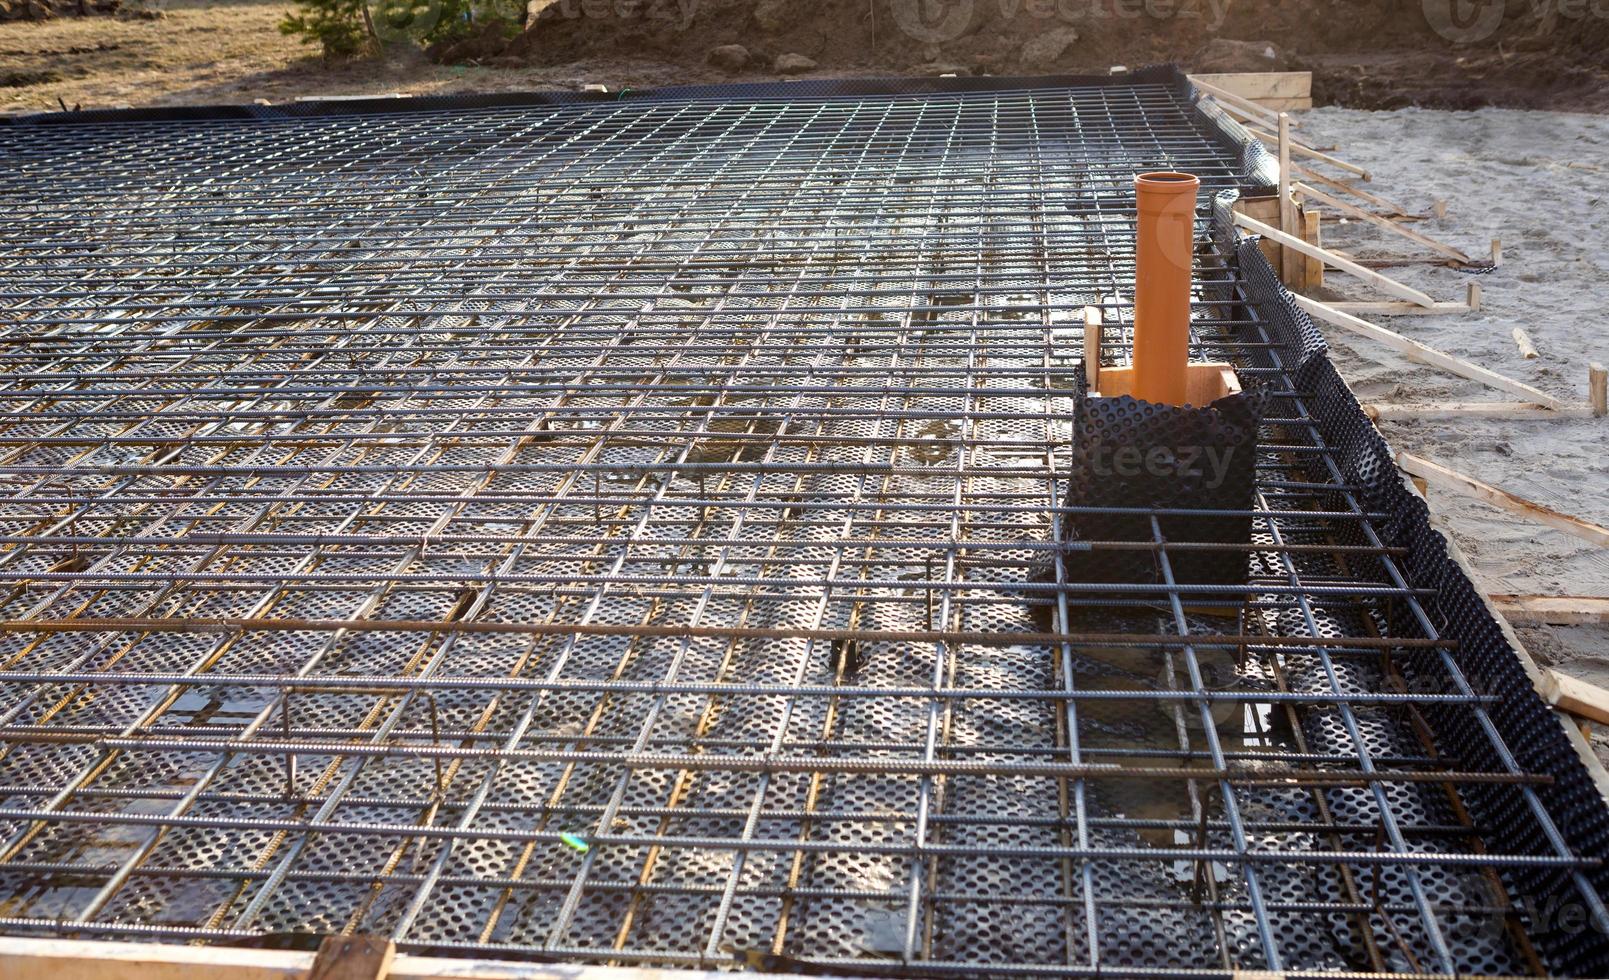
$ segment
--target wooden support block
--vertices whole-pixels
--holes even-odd
[[[1609,416],[1609,372],[1603,364],[1593,363],[1589,368],[1590,402],[1594,416],[1600,418]]]
[[[1322,247],[1322,215],[1317,211],[1304,208],[1298,209],[1302,217],[1302,238],[1310,244]],[[1309,255],[1303,255],[1303,276],[1301,287],[1305,290],[1324,288],[1324,262]]]
[[[1597,686],[1554,670],[1546,670],[1539,691],[1550,705],[1570,715],[1596,723],[1609,725],[1609,691]]]
[[[1472,280],[1468,283],[1467,294],[1467,304],[1471,312],[1480,311],[1483,300],[1483,288],[1478,280]]]
[[[1192,76],[1190,80],[1198,90],[1210,96],[1228,109],[1234,110],[1239,114],[1265,122],[1270,125],[1277,125],[1278,113],[1210,82],[1201,80],[1201,76]]]
[[[1493,268],[1500,266],[1503,258],[1502,243],[1500,238],[1493,238],[1491,244],[1491,254],[1490,263]]]
[[[383,980],[389,973],[396,952],[394,943],[377,936],[338,936],[324,936],[307,980]]]
[[[1258,72],[1200,73],[1189,75],[1192,81],[1201,81],[1240,97],[1262,104],[1273,101],[1290,100],[1311,102],[1313,81],[1313,73],[1309,71],[1293,71],[1289,72]]]
[[[1234,214],[1244,214],[1266,223],[1277,224],[1279,220],[1279,201],[1272,197],[1241,197],[1233,205]],[[1260,249],[1276,274],[1281,274],[1284,248],[1265,236],[1260,243]]]
[[[1359,318],[1297,294],[1293,299],[1302,308],[1314,316],[1377,341],[1413,359],[1496,389],[1520,396],[1532,403],[1557,411],[1567,407],[1563,402],[1535,388],[1451,355]]]
[[[1609,598],[1578,596],[1491,595],[1491,599],[1505,618],[1515,625],[1590,625],[1609,624]]]
[[[1243,391],[1232,364],[1217,362],[1203,363],[1192,363],[1187,366],[1186,404],[1196,407],[1205,407],[1220,399]],[[1092,397],[1110,397],[1133,396],[1133,367],[1109,367],[1102,370],[1100,389],[1091,389]]]
[[[1459,472],[1409,453],[1398,453],[1397,460],[1399,467],[1408,474],[1420,476],[1437,487],[1453,490],[1542,524],[1558,529],[1601,547],[1609,548],[1609,529],[1560,512],[1541,504],[1518,496]]]
[[[1384,292],[1425,307],[1433,307],[1436,302],[1433,298],[1422,292],[1365,267],[1354,261],[1305,242],[1242,213],[1235,216],[1236,223],[1245,229],[1268,237],[1283,245],[1323,261],[1330,266],[1352,274]]]
[[[1540,354],[1529,336],[1523,328],[1515,327],[1512,331],[1512,335],[1524,359],[1530,360],[1539,358]]]

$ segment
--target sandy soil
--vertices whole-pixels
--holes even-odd
[[[1504,263],[1480,278],[1484,291],[1483,312],[1459,316],[1374,318],[1384,326],[1574,402],[1587,400],[1587,363],[1609,361],[1609,331],[1604,318],[1604,283],[1609,280],[1609,116],[1486,109],[1473,112],[1410,110],[1386,112],[1322,109],[1305,114],[1304,133],[1341,146],[1341,156],[1372,170],[1377,192],[1417,212],[1430,214],[1437,199],[1447,202],[1447,217],[1413,226],[1479,256],[1496,236],[1503,240]],[[1461,419],[1384,422],[1381,428],[1394,446],[1439,461],[1521,495],[1601,524],[1609,524],[1609,424],[1602,420],[1502,421]],[[1455,494],[1431,489],[1431,505],[1470,559],[1485,587],[1496,593],[1609,596],[1609,551]],[[1424,406],[1447,401],[1510,401],[1512,397],[1411,362],[1389,350],[1338,329],[1325,328],[1343,373],[1363,400]],[[1599,685],[1609,686],[1609,627],[1522,629],[1522,638],[1536,659]],[[1355,223],[1344,226],[1325,221],[1325,242],[1368,257],[1417,254],[1412,243]],[[1462,299],[1469,273],[1418,264],[1385,271],[1446,300]],[[1514,326],[1524,326],[1541,351],[1541,359],[1525,361],[1510,334]],[[1356,298],[1372,298],[1361,283],[1334,272],[1327,282]],[[1609,740],[1599,737],[1599,753],[1609,761]]]

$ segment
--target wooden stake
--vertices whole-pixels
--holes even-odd
[[[1269,238],[1276,242],[1318,259],[1330,266],[1347,272],[1390,294],[1425,307],[1433,307],[1436,301],[1428,295],[1330,251],[1308,243],[1242,213],[1236,213],[1235,220],[1239,226]]]
[[[1496,267],[1501,265],[1503,258],[1502,243],[1500,238],[1493,238],[1491,244],[1491,266]]]
[[[1602,363],[1592,363],[1589,370],[1590,400],[1593,416],[1600,418],[1609,417],[1609,372]]]
[[[1292,194],[1290,121],[1289,113],[1278,113],[1278,132],[1279,182],[1278,187],[1280,218],[1280,229],[1291,236],[1302,237],[1304,229],[1299,226],[1295,201]],[[1302,276],[1299,270],[1300,254],[1287,247],[1281,249],[1281,278],[1291,289],[1299,289],[1302,284]]]
[[[1512,331],[1512,335],[1523,357],[1528,360],[1540,358],[1539,352],[1529,336],[1523,328],[1515,327]]]
[[[1397,460],[1399,467],[1408,474],[1421,477],[1435,486],[1453,490],[1537,522],[1560,530],[1599,546],[1609,548],[1609,529],[1560,512],[1533,501],[1523,498],[1431,461],[1408,453],[1398,453]]]
[[[1414,359],[1499,390],[1518,395],[1538,405],[1557,411],[1567,407],[1563,402],[1535,388],[1413,340],[1379,326],[1297,294],[1293,299],[1300,306],[1314,316],[1380,342]]]

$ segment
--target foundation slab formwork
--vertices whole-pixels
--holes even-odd
[[[1609,973],[1604,892],[1609,813],[1586,768],[1324,353],[1322,341],[1227,215],[1235,194],[1272,183],[1263,150],[1166,68],[1114,79],[934,80],[44,116],[0,124],[0,623],[0,931],[13,936],[299,946],[342,930],[382,935],[424,955],[887,976],[1222,976],[1252,970],[1469,975]],[[1109,361],[1126,362],[1133,281],[1133,174],[1156,169],[1202,176],[1194,350],[1267,391],[1250,546],[1163,538],[1155,509],[1152,541],[1061,540],[1085,306],[1101,306]],[[1248,586],[1179,584],[1169,560],[1204,549],[1245,555]],[[1145,581],[1073,582],[1058,557],[1072,550],[1152,559]]]

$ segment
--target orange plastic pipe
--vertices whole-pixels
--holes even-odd
[[[1195,208],[1200,184],[1198,177],[1180,173],[1162,172],[1139,175],[1136,179],[1138,210],[1137,237],[1137,271],[1133,362],[1134,374],[1133,395],[1148,402],[1178,406],[1186,405]]]

